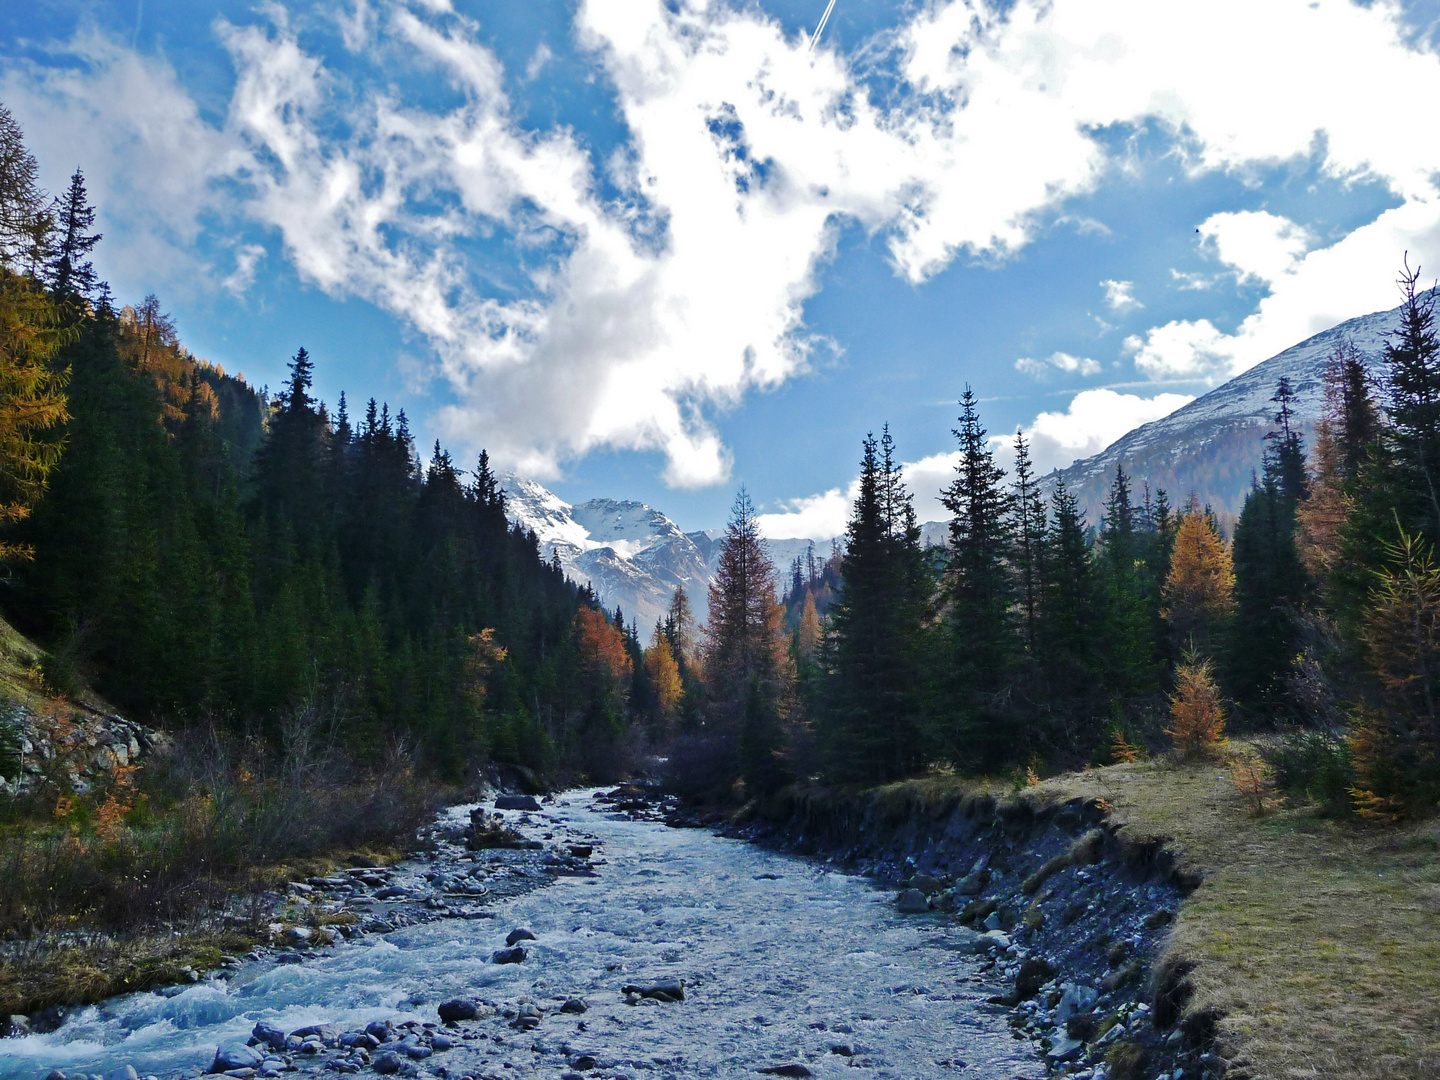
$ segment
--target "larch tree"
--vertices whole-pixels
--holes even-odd
[[[1235,575],[1230,551],[1219,535],[1211,517],[1201,511],[1193,497],[1179,523],[1164,593],[1166,606],[1164,613],[1179,644],[1205,657],[1212,655],[1221,631],[1234,609]]]

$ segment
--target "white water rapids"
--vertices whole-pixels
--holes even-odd
[[[138,993],[76,1011],[56,1032],[0,1042],[0,1079],[42,1080],[52,1069],[95,1075],[129,1063],[143,1076],[193,1076],[209,1067],[218,1044],[246,1039],[260,1019],[288,1031],[322,1022],[353,1031],[378,1018],[435,1022],[437,1004],[458,995],[510,1007],[527,998],[550,1010],[538,1031],[514,1031],[499,1017],[465,1026],[485,1034],[420,1063],[434,1075],[557,1078],[580,1053],[595,1057],[595,1077],[755,1077],[759,1069],[795,1063],[824,1078],[1043,1077],[1029,1045],[1012,1037],[1003,1009],[983,1003],[1001,988],[980,973],[981,960],[948,947],[951,923],[941,916],[896,914],[891,895],[854,876],[703,831],[620,818],[582,792],[571,792],[533,818],[537,826],[595,837],[598,876],[559,878],[554,885],[494,904],[495,919],[447,918],[318,950],[299,964],[248,963],[231,980],[207,979],[174,996]],[[663,977],[684,979],[685,1002],[631,1006],[622,1001],[620,986]],[[525,963],[498,966],[490,957],[514,926],[535,932]],[[584,1016],[562,1014],[553,1006],[574,995],[589,1003]],[[467,821],[467,806],[446,810],[446,820]]]

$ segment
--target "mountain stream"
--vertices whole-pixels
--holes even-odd
[[[1004,988],[982,970],[983,960],[955,947],[944,916],[897,914],[892,896],[860,878],[699,829],[673,829],[594,801],[599,791],[578,791],[529,814],[505,814],[528,837],[550,836],[546,849],[593,843],[594,853],[584,871],[553,876],[553,884],[458,911],[435,902],[434,882],[460,870],[512,874],[500,861],[536,852],[470,853],[452,839],[469,820],[470,806],[449,807],[438,824],[451,832],[432,858],[401,864],[388,879],[412,901],[431,892],[427,920],[287,956],[264,950],[231,970],[184,987],[123,996],[75,1012],[55,1031],[0,1042],[0,1079],[41,1080],[57,1069],[68,1078],[125,1076],[194,1077],[210,1068],[219,1046],[245,1042],[259,1021],[286,1033],[321,1023],[352,1040],[372,1021],[391,1021],[421,1048],[402,1063],[399,1075],[448,1078],[685,1077],[808,1076],[858,1078],[1035,1078],[1046,1074],[1028,1042],[1013,1037],[1003,1008],[984,1001]],[[361,1055],[330,1038],[323,1048],[282,1047],[257,1067],[259,1076],[372,1074],[387,1044]],[[622,988],[671,978],[683,981],[684,1001],[626,998]],[[458,996],[480,1004],[481,1017],[450,1027],[438,1025],[437,1005]],[[520,963],[496,963],[492,957],[515,927],[533,932]],[[405,900],[364,897],[372,913]],[[586,1012],[561,1010],[570,998],[583,1001]]]

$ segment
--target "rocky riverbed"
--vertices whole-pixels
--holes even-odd
[[[534,809],[451,808],[422,835],[414,857],[392,869],[364,867],[292,885],[292,909],[332,906],[330,927],[306,935],[303,917],[271,927],[283,944],[235,960],[224,970],[160,992],[131,995],[78,1011],[52,1032],[7,1040],[0,1055],[0,1077],[122,1080],[228,1074],[236,1080],[359,1073],[424,1078],[781,1076],[1039,1078],[1057,1068],[1011,1025],[1012,943],[961,926],[951,914],[902,912],[892,891],[850,874],[701,830],[666,828],[662,807],[642,791],[572,793]]]

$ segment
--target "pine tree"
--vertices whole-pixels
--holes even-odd
[[[1096,587],[1084,520],[1076,498],[1060,480],[1051,501],[1053,514],[1043,548],[1042,598],[1038,630],[1038,648],[1052,704],[1060,713],[1085,717],[1097,711],[1093,701],[1096,678],[1095,642],[1098,628]]]
[[[1005,472],[996,465],[977,412],[975,395],[967,386],[962,398],[959,426],[955,431],[960,451],[955,477],[940,501],[952,515],[949,527],[949,561],[946,587],[953,680],[949,692],[954,720],[946,748],[957,761],[989,768],[1016,750],[1015,732],[1005,730],[1008,718],[1000,703],[1009,684],[1019,644],[1010,612],[1015,589],[1008,561],[1013,496],[1003,487]]]
[[[784,722],[789,697],[788,674],[783,668],[784,638],[773,564],[765,551],[749,494],[742,488],[736,497],[709,597],[705,668],[712,731],[733,742],[736,764],[745,783],[757,791],[767,791],[783,780]]]
[[[1012,561],[1016,574],[1026,647],[1033,658],[1036,654],[1037,634],[1046,534],[1046,508],[1035,477],[1023,431],[1017,430],[1015,438],[1015,469],[1013,487],[1013,552]]]
[[[1099,552],[1094,583],[1103,631],[1099,634],[1101,681],[1114,700],[1112,707],[1147,696],[1155,690],[1157,674],[1156,643],[1159,636],[1159,582],[1165,570],[1159,563],[1165,543],[1161,535],[1141,531],[1142,516],[1132,501],[1130,477],[1124,472],[1123,463],[1117,463],[1099,532]]]
[[[879,441],[868,435],[862,444],[860,488],[847,529],[839,599],[831,605],[827,637],[829,677],[824,693],[825,751],[832,775],[845,780],[882,781],[914,772],[926,758],[927,721],[924,692],[923,627],[929,588],[911,496],[905,488],[888,428]]]
[[[1440,540],[1440,341],[1433,324],[1434,293],[1417,293],[1419,267],[1410,272],[1408,265],[1398,281],[1404,298],[1400,325],[1384,349],[1389,366],[1391,439],[1394,449],[1396,507],[1407,530],[1416,532],[1432,545]]]
[[[91,233],[97,212],[90,206],[82,172],[77,167],[65,196],[60,200],[56,233],[56,250],[47,269],[47,284],[61,303],[87,300],[98,287],[97,275],[87,256],[102,238],[102,234]]]
[[[1297,506],[1308,495],[1303,443],[1291,423],[1291,392],[1283,377],[1276,395],[1275,429],[1268,435],[1263,474],[1251,487],[1236,527],[1233,548],[1236,612],[1231,635],[1228,677],[1237,701],[1253,713],[1272,712],[1282,703],[1281,679],[1300,649],[1298,615],[1310,587],[1295,541]]]

